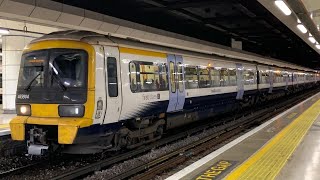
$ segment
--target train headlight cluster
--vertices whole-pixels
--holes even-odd
[[[82,105],[60,105],[58,108],[59,112],[59,116],[62,117],[83,117],[84,115],[85,107]]]
[[[31,109],[30,105],[16,105],[16,107],[17,115],[28,116],[32,115],[31,114]]]

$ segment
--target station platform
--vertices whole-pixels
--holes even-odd
[[[9,123],[12,118],[16,116],[16,114],[0,114],[0,136],[2,136],[10,134],[10,130]]]
[[[248,179],[258,180],[259,179],[276,179],[280,180],[289,179],[298,180],[306,179],[310,180],[315,179],[320,179],[320,115],[320,93],[319,93],[298,104],[268,121],[225,145],[221,148],[211,153],[167,178],[167,180],[188,179],[206,180],[217,179],[225,179],[229,180]]]

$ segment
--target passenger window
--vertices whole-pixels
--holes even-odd
[[[175,76],[175,72],[174,74],[175,67],[173,62],[170,62],[170,78],[171,88],[171,92],[174,93],[176,92],[176,87]]]
[[[165,63],[160,66],[161,67],[160,76],[160,90],[168,90],[168,83],[167,72],[167,68]]]
[[[281,71],[273,71],[274,73],[274,83],[279,83],[283,82],[283,78],[281,74]]]
[[[284,71],[282,71],[282,75],[281,73],[283,80],[283,82],[287,82],[288,77],[288,73]]]
[[[237,81],[236,70],[235,68],[228,68],[229,78],[229,85],[232,86],[236,86],[237,85]]]
[[[211,86],[214,87],[219,87],[220,85],[220,72],[219,70],[215,68],[211,68],[210,72],[211,80]]]
[[[268,84],[269,83],[269,79],[268,81],[269,78],[269,75],[267,71],[260,71],[260,84]]]
[[[130,78],[130,87],[132,91],[133,92],[137,91],[137,73],[136,64],[134,62],[130,62],[129,64]]]
[[[211,86],[210,78],[209,73],[209,69],[207,68],[199,68],[199,87],[202,88],[207,88]]]
[[[184,90],[183,79],[183,75],[182,70],[183,66],[180,61],[178,64],[178,75],[177,73],[178,77],[178,84],[179,92],[181,92],[181,94]]]
[[[140,79],[141,91],[145,91],[143,92],[150,91],[154,91],[160,89],[160,85],[159,70],[159,66],[152,63],[140,63],[140,68],[139,66],[140,72]]]
[[[107,65],[108,83],[108,92],[110,97],[117,97],[118,95],[118,91],[117,68],[117,63],[115,58],[113,57],[108,57],[107,60]]]
[[[167,68],[165,63],[158,65],[157,63],[147,62],[137,61],[133,61],[129,63],[130,79],[130,83],[131,91],[134,92],[144,92],[157,91],[168,90]]]
[[[228,86],[228,70],[226,68],[222,68],[220,71],[220,86],[224,87],[222,86]]]
[[[247,85],[251,85],[255,84],[255,75],[253,71],[251,70],[244,70],[243,76],[244,84]]]
[[[190,67],[185,67],[185,77],[186,85],[186,89],[194,89],[198,88],[198,79],[197,68],[195,67],[188,66]]]

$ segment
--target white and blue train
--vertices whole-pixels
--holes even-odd
[[[122,148],[133,148],[149,142],[158,140],[165,131],[193,122],[213,117],[222,113],[231,112],[243,107],[250,106],[316,86],[320,79],[319,74],[311,69],[307,71],[303,68],[282,67],[269,63],[266,57],[264,63],[251,62],[238,58],[230,58],[150,44],[129,40],[105,36],[91,32],[81,31],[63,31],[49,34],[33,41],[25,48],[22,57],[17,90],[16,104],[18,116],[10,122],[12,139],[26,142],[29,154],[40,155],[49,150],[53,151],[61,146],[65,152],[74,153],[94,153],[109,150],[118,150]]]

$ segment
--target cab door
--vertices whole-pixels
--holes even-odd
[[[120,69],[119,52],[118,48],[105,46],[104,48],[105,50],[105,59],[104,63],[106,86],[106,101],[107,103],[105,116],[104,120],[104,124],[115,122],[119,120],[120,112],[121,112],[122,102],[121,84]]]
[[[167,112],[171,112],[178,111],[182,110],[185,102],[185,92],[184,75],[184,71],[183,60],[182,56],[176,55],[168,54],[167,58],[168,64],[168,69],[169,75],[168,73],[169,81],[169,102]]]

